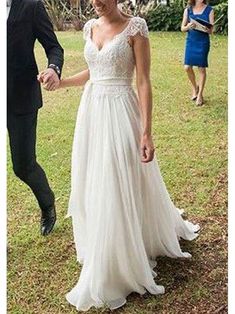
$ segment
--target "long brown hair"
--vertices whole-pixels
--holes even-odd
[[[196,0],[188,0],[188,6],[195,6],[196,2]],[[203,0],[203,3],[206,4],[207,4],[207,0]]]

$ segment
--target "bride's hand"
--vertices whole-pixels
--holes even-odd
[[[141,139],[141,161],[146,163],[152,161],[154,157],[154,146],[152,138],[152,137],[150,134],[149,136],[143,135]]]

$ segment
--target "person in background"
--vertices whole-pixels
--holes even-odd
[[[214,12],[211,6],[207,5],[207,0],[189,0],[188,5],[184,11],[181,29],[182,32],[188,32],[186,41],[185,54],[184,66],[187,73],[190,81],[192,85],[192,100],[196,101],[196,105],[200,106],[203,105],[204,100],[203,97],[203,93],[206,81],[206,69],[208,66],[208,55],[210,48],[210,40],[209,35],[213,33],[213,28],[207,28],[205,32],[195,30],[195,23],[192,22],[191,19],[199,18],[206,21],[213,25],[214,23]],[[199,80],[197,84],[196,77],[192,66],[197,66],[199,71]]]
[[[64,59],[63,54],[63,50],[58,42],[51,23],[41,0],[8,0],[7,3],[7,123],[13,168],[16,175],[18,177],[30,187],[36,197],[41,209],[41,220],[40,229],[43,236],[48,235],[53,229],[56,219],[55,201],[54,194],[50,187],[45,173],[36,160],[36,136],[38,109],[42,106],[42,97],[40,88],[40,84],[37,79],[38,70],[33,50],[36,39],[40,42],[44,49],[48,60],[48,68],[40,74],[40,82],[44,82],[44,87],[48,90],[52,90],[60,85],[60,77]]]

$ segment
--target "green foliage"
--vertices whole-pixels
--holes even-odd
[[[227,0],[210,0],[209,3],[212,7],[213,6],[217,5],[221,3],[227,3]]]
[[[148,25],[150,30],[155,31],[178,31],[180,30],[183,13],[183,6],[178,2],[173,2],[175,3],[171,3],[169,6],[163,5],[158,5],[147,13],[146,18]]]
[[[214,5],[215,17],[215,32],[224,34],[228,34],[228,2],[226,1],[222,1],[224,2],[219,4],[215,6]]]
[[[180,30],[183,13],[185,5],[185,1],[180,0],[176,0],[171,2],[169,6],[159,4],[152,7],[148,10],[146,10],[144,16],[147,21],[150,30],[155,31],[178,31]],[[215,33],[228,34],[228,0],[215,0],[208,3],[213,6],[215,13]]]

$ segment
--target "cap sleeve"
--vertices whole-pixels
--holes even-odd
[[[128,35],[130,36],[134,36],[138,34],[142,36],[147,38],[149,34],[148,27],[146,22],[145,19],[138,17],[133,17],[132,20],[128,29]]]
[[[210,14],[213,9],[210,5],[207,6],[208,14]]]
[[[90,19],[92,20],[87,21],[84,26],[83,29],[83,36],[84,40],[87,40],[90,36],[91,28],[93,23],[95,19]]]

